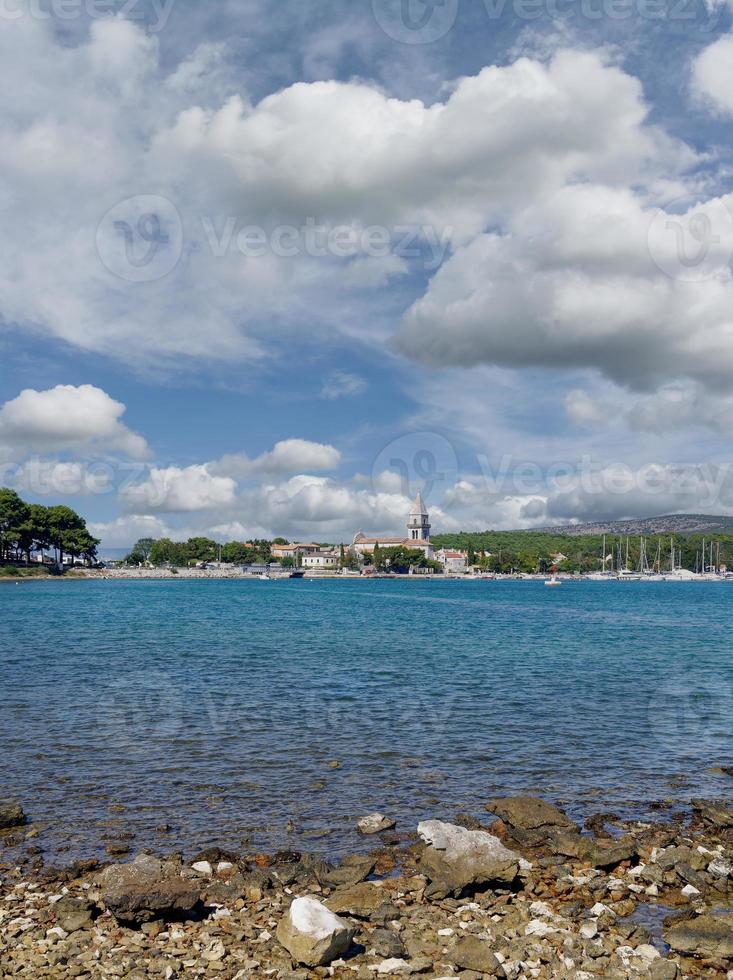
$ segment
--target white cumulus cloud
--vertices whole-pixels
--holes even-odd
[[[146,440],[126,427],[121,419],[126,409],[125,405],[115,400],[100,388],[88,384],[79,386],[61,385],[45,390],[26,389],[0,407],[0,452],[13,458],[24,457],[30,454],[65,450],[118,452],[134,459],[142,459],[150,455]]]

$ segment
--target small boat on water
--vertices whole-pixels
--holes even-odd
[[[544,583],[545,587],[555,587],[563,585],[561,581],[558,577],[557,574],[553,573],[550,579],[546,579]]]
[[[269,581],[271,580],[270,575],[266,573],[263,573],[258,576],[259,581]]]

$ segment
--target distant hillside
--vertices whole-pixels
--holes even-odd
[[[647,518],[636,518],[618,521],[597,522],[566,526],[545,527],[534,529],[534,533],[544,533],[569,537],[579,537],[593,535],[631,536],[667,534],[684,535],[707,533],[715,534],[733,533],[733,517],[696,514],[679,514]]]

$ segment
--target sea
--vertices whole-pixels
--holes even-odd
[[[733,583],[567,583],[553,590],[533,581],[387,580],[303,580],[33,581],[0,585],[0,795],[23,802],[47,861],[102,856],[109,843],[193,854],[210,846],[257,852],[289,848],[337,857],[361,847],[353,827],[359,817],[377,810],[397,820],[397,830],[407,835],[424,818],[491,820],[485,806],[493,797],[527,792],[557,802],[580,820],[599,812],[643,819],[685,808],[694,796],[731,798],[733,779],[721,769],[733,765]]]

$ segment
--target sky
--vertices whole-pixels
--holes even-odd
[[[0,481],[33,502],[70,504],[84,515],[105,549],[127,548],[139,537],[208,535],[220,541],[276,536],[342,543],[359,531],[399,533],[418,490],[428,502],[434,532],[534,527],[680,512],[733,514],[729,447],[733,422],[733,20],[727,3],[697,0],[211,0],[0,0],[0,470]]]

